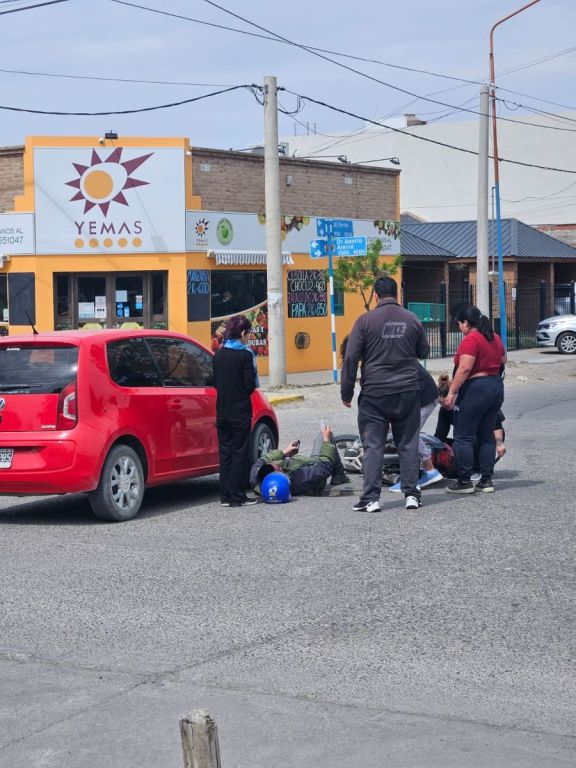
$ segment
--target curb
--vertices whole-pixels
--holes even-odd
[[[266,394],[265,392],[267,398],[271,405],[275,405],[287,403],[304,400],[304,395],[300,394]]]

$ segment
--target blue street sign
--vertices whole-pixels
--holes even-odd
[[[309,248],[310,252],[310,257],[314,259],[319,258],[324,258],[327,254],[327,243],[326,239],[317,239],[315,240],[311,240]]]
[[[333,252],[335,256],[355,256],[366,255],[367,251],[367,237],[363,236],[358,236],[356,237],[335,237],[333,240],[334,251]]]
[[[318,237],[326,237],[329,233],[329,225],[331,224],[332,231],[331,233],[332,237],[349,237],[353,236],[353,224],[352,220],[318,218],[316,221],[317,233]]]

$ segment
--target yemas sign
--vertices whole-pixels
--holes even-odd
[[[185,250],[185,235],[184,158],[181,150],[174,148],[81,148],[36,148],[34,155],[36,248],[39,254],[134,252],[176,252]]]

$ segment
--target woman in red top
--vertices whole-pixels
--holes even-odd
[[[447,492],[454,493],[494,492],[492,480],[495,457],[494,429],[497,415],[505,398],[501,370],[506,361],[506,352],[499,336],[495,334],[488,318],[482,315],[476,306],[466,306],[455,317],[464,336],[454,358],[456,369],[445,403],[445,407],[454,409],[454,448],[458,469],[458,479],[448,481]],[[477,440],[481,478],[475,487],[471,480],[474,462],[474,444]]]

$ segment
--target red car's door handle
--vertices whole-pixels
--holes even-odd
[[[169,410],[176,411],[178,411],[182,409],[182,401],[179,399],[175,399],[177,400],[173,400],[169,401],[168,406]]]

